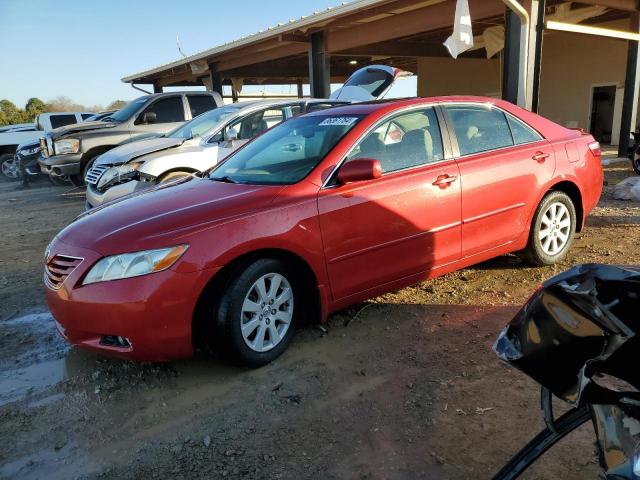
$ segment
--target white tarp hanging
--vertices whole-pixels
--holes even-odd
[[[566,3],[558,5],[555,12],[546,16],[547,20],[557,21],[576,24],[583,22],[585,20],[599,16],[603,14],[607,11],[607,7],[593,6],[583,8],[571,9],[571,3]],[[494,26],[488,28],[480,35],[474,37],[473,46],[468,50],[477,50],[482,48],[486,48],[487,58],[491,58],[504,49],[505,30],[503,26]]]
[[[468,0],[457,0],[455,13],[453,34],[443,44],[448,50],[451,56],[455,59],[462,53],[472,48],[474,44],[474,39],[472,30],[471,19]]]

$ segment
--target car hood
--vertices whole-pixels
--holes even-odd
[[[155,248],[187,242],[191,234],[240,217],[268,208],[284,186],[263,186],[221,183],[206,178],[188,177],[182,181],[161,185],[152,189],[125,197],[92,210],[82,215],[58,234],[58,239],[66,244],[95,251],[103,255],[107,255]]]
[[[56,139],[61,137],[70,133],[85,132],[85,131],[98,130],[113,128],[121,124],[117,122],[111,122],[93,121],[91,122],[86,122],[68,125],[51,130],[49,134],[51,138]]]
[[[119,165],[127,162],[135,158],[151,153],[157,152],[181,145],[184,141],[183,139],[163,137],[155,137],[123,144],[106,152],[97,158],[95,165]]]

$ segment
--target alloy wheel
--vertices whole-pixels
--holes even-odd
[[[294,301],[293,292],[288,281],[282,274],[270,273],[262,276],[255,281],[246,295],[242,306],[240,318],[242,335],[247,346],[255,352],[266,352],[277,346],[285,336],[290,326],[293,316]]]
[[[1,169],[4,176],[10,179],[14,180],[18,178],[19,176],[18,168],[18,164],[16,160],[12,157],[2,162]]]
[[[542,215],[539,233],[539,239],[542,249],[547,255],[554,256],[560,253],[565,247],[570,239],[571,229],[571,217],[568,209],[562,202],[553,202]]]

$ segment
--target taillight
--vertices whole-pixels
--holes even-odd
[[[595,157],[600,158],[602,155],[600,143],[596,141],[589,144],[588,147],[591,152],[594,156]]]

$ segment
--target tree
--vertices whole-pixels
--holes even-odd
[[[106,110],[118,110],[124,107],[128,102],[127,102],[123,100],[116,100],[114,101],[108,105]]]
[[[48,102],[47,107],[49,112],[65,112],[84,111],[84,106],[74,103],[69,97],[63,96],[59,96],[54,99]]]
[[[28,121],[33,121],[37,115],[48,111],[47,105],[43,101],[36,97],[31,97],[28,101],[25,107],[25,111],[26,117],[30,120]]]
[[[2,99],[4,100],[0,100],[0,117],[5,122],[2,124],[6,125],[22,123],[26,123],[24,111],[19,110],[12,102],[6,99]]]

